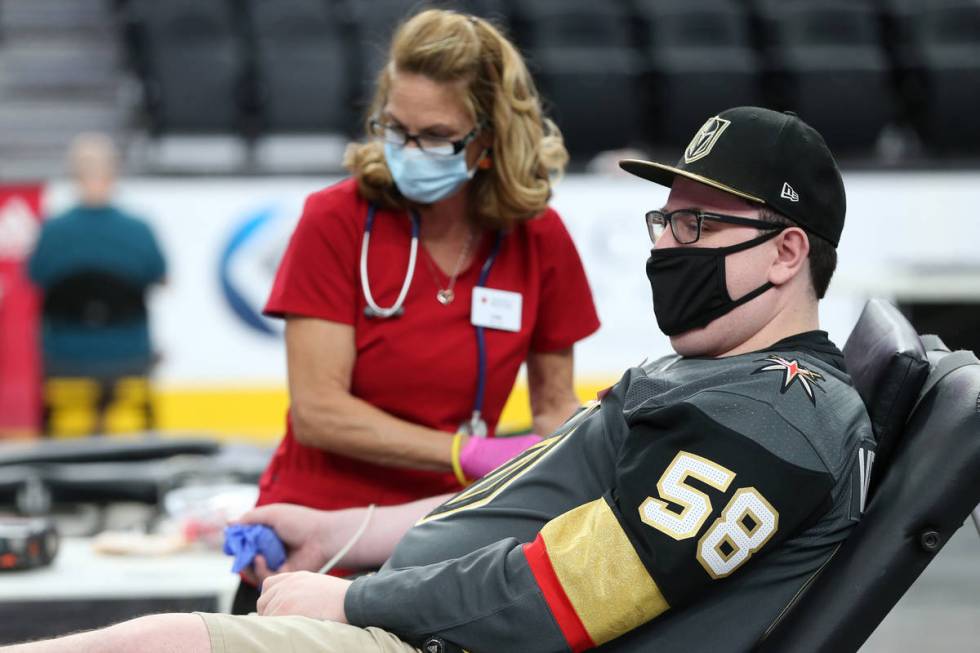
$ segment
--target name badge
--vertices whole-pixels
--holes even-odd
[[[522,310],[522,295],[519,293],[483,287],[475,287],[472,294],[471,322],[474,326],[478,326],[514,332],[520,331]]]

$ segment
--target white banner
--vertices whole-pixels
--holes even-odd
[[[120,183],[119,206],[143,218],[152,226],[168,259],[168,282],[150,297],[154,341],[163,358],[157,376],[162,385],[243,387],[284,384],[285,358],[279,322],[259,317],[281,254],[307,194],[336,180],[320,178],[138,178]],[[977,245],[980,241],[980,173],[850,173],[846,177],[849,204],[838,273],[822,308],[822,325],[841,346],[868,296],[903,293],[900,271],[927,265],[953,272],[942,278],[980,294]],[[616,378],[626,366],[669,352],[668,341],[656,329],[644,267],[650,246],[643,219],[645,212],[666,202],[667,189],[629,176],[572,176],[565,178],[557,188],[553,204],[562,215],[583,257],[603,325],[600,332],[577,347],[576,372],[582,376]],[[63,181],[49,186],[44,202],[49,215],[71,205],[71,188]],[[940,295],[944,286],[932,284]],[[922,280],[919,273],[905,276]]]

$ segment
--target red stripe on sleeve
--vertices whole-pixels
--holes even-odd
[[[562,586],[549,559],[544,539],[539,534],[533,543],[524,545],[523,550],[531,571],[567,643],[574,653],[587,650],[596,646],[584,626]]]

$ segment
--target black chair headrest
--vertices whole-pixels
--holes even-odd
[[[846,366],[856,388],[866,405],[877,441],[877,449],[871,484],[871,492],[885,470],[921,388],[929,372],[929,363],[926,352],[914,328],[896,308],[884,300],[872,299],[867,304],[843,349]]]

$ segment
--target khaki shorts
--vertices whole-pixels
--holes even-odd
[[[363,628],[298,616],[269,617],[254,615],[245,616],[221,614],[197,613],[204,621],[209,633],[212,653],[284,652],[297,653],[313,652],[332,653],[418,653],[418,649],[407,644],[391,633],[374,627]]]

